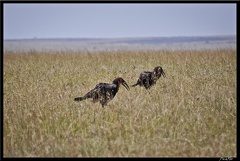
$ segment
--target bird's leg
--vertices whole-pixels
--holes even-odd
[[[93,110],[94,112],[94,117],[93,121],[95,124],[95,110]]]

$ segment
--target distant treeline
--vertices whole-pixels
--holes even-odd
[[[60,42],[62,41],[66,42],[67,41],[71,41],[85,43],[111,43],[116,44],[120,43],[135,44],[163,44],[182,43],[201,42],[206,42],[206,43],[210,42],[219,41],[223,41],[231,43],[236,43],[236,35],[230,35],[226,36],[186,36],[166,37],[149,37],[129,38],[42,38],[22,39],[8,39],[3,41],[52,41],[56,42],[56,41]]]

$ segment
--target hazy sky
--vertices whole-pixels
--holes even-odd
[[[215,3],[197,4],[195,3],[191,4],[181,3],[177,4],[155,3],[145,4],[147,3],[122,4],[109,4],[103,3],[95,4],[71,3],[36,4],[18,3],[20,4],[6,3],[3,5],[4,39],[34,38],[107,38],[130,37],[187,36],[227,35],[236,35],[236,3],[230,3],[220,4]]]

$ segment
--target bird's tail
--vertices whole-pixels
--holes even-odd
[[[131,87],[135,87],[135,86],[139,85],[138,82],[135,84],[131,85]]]
[[[81,101],[86,99],[86,97],[78,97],[74,98],[74,101]]]

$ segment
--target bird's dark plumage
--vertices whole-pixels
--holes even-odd
[[[118,91],[121,84],[128,90],[129,90],[129,87],[125,80],[119,77],[114,80],[112,84],[106,83],[101,83],[97,84],[95,88],[90,91],[82,97],[80,97],[74,98],[74,101],[80,101],[84,100],[88,98],[92,98],[94,103],[98,102],[99,101],[102,105],[103,108],[105,104],[106,106],[108,102],[113,99]]]
[[[136,84],[132,85],[132,87],[134,87],[138,85],[140,86],[144,86],[147,90],[151,88],[152,86],[156,84],[157,80],[163,75],[164,78],[165,76],[165,74],[161,66],[157,66],[157,68],[156,66],[152,72],[148,71],[143,71],[140,75],[138,80]]]

